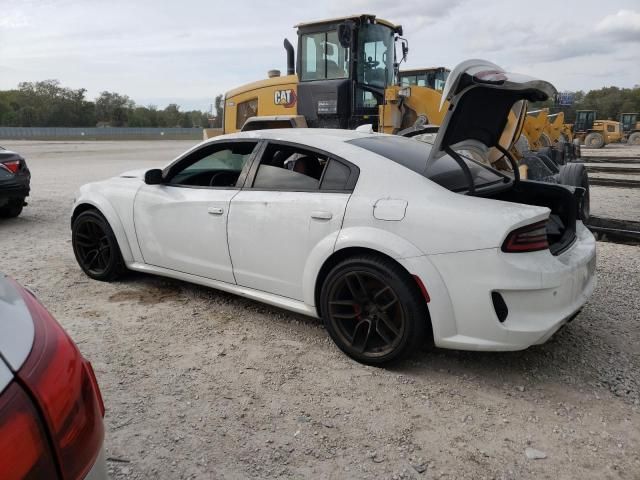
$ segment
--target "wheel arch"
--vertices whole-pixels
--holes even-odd
[[[349,246],[334,251],[324,262],[320,268],[317,275],[314,287],[314,304],[317,316],[321,318],[320,305],[320,298],[323,284],[329,273],[336,265],[349,258],[364,255],[374,255],[391,262],[398,266],[408,277],[414,279],[415,275],[398,259],[391,256],[378,249],[360,246]],[[422,291],[422,287],[417,280],[414,280],[419,293],[427,313],[427,339],[432,345],[434,341],[433,334],[433,328],[429,306],[429,304]]]
[[[76,218],[82,213],[91,210],[95,210],[105,218],[115,235],[122,257],[126,264],[133,262],[134,258],[128,240],[124,227],[116,211],[106,199],[102,198],[97,200],[91,199],[80,199],[73,208],[71,218],[71,227]]]

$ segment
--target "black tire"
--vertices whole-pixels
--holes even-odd
[[[605,143],[603,135],[597,132],[593,132],[588,134],[585,138],[584,143],[585,141],[585,147],[590,148],[600,148],[604,147]]]
[[[15,200],[11,200],[8,204],[3,207],[0,207],[0,218],[13,218],[18,217],[21,213],[23,209],[24,205],[24,198]]]
[[[585,189],[580,213],[583,221],[585,222],[589,219],[590,211],[590,186],[587,171],[583,163],[568,163],[562,167],[559,176],[559,183],[570,186],[581,187]]]
[[[628,138],[627,143],[631,145],[640,145],[640,132],[633,132]]]
[[[341,262],[330,271],[323,283],[320,298],[321,315],[328,333],[339,348],[356,361],[371,365],[380,365],[400,360],[428,342],[432,342],[430,319],[425,301],[415,280],[400,266],[391,260],[372,254],[352,257]]]
[[[108,222],[97,210],[89,210],[81,213],[74,219],[72,227],[72,243],[75,257],[82,270],[92,279],[109,282],[117,279],[124,273],[126,269],[117,240]]]

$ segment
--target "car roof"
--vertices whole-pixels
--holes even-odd
[[[337,144],[342,144],[351,140],[361,138],[388,135],[384,134],[364,132],[352,130],[336,129],[312,128],[285,128],[281,129],[268,129],[233,133],[215,137],[204,143],[215,143],[221,141],[235,139],[242,139],[273,140],[288,141],[325,150],[330,149]]]

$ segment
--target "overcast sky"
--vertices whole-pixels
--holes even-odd
[[[286,35],[295,45],[296,33],[293,25],[299,22],[358,13],[371,13],[404,26],[404,36],[409,40],[410,50],[406,67],[431,66],[452,66],[467,58],[486,58],[512,71],[534,75],[550,81],[560,90],[585,90],[607,86],[631,87],[640,83],[640,2],[636,0],[397,0],[258,1],[242,0],[0,0],[0,89],[15,88],[19,82],[55,79],[72,88],[86,87],[91,100],[103,89],[127,94],[139,104],[154,104],[162,107],[173,101],[186,108],[208,109],[215,95],[242,84],[265,77],[268,69],[277,68],[284,72],[286,59],[282,41]]]

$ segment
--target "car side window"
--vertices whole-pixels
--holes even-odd
[[[293,146],[276,144],[270,144],[265,150],[253,184],[254,188],[276,189],[283,190],[318,190],[324,169],[328,160],[327,156],[318,153]]]
[[[337,191],[348,190],[348,184],[351,174],[351,169],[346,165],[334,159],[330,159],[325,169],[321,185],[321,190],[332,190]]]
[[[190,155],[171,168],[165,182],[170,185],[210,187],[235,187],[242,171],[256,146],[257,142],[232,142],[234,143],[208,145]]]

